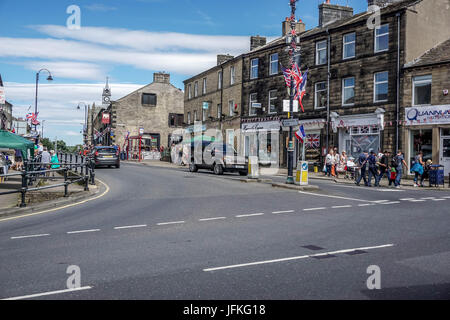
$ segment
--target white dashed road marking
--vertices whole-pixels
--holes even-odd
[[[166,222],[156,224],[159,226],[167,225],[178,224],[183,224],[186,222],[184,221],[176,221],[172,222]]]
[[[279,214],[288,213],[292,213],[295,211],[293,210],[287,210],[285,211],[275,211],[271,213],[275,214]]]
[[[21,239],[30,238],[41,237],[48,236],[51,234],[36,234],[38,235],[33,235],[21,236],[11,237],[11,239]]]
[[[223,220],[227,218],[225,217],[217,217],[215,218],[211,218],[199,219],[199,221],[210,221],[219,220]]]
[[[303,211],[311,211],[324,210],[328,208],[325,207],[321,207],[317,208],[311,208],[303,209]]]
[[[115,230],[127,229],[140,228],[147,227],[147,225],[145,224],[141,225],[138,225],[128,226],[114,227]]]
[[[91,289],[93,287],[89,286],[85,286],[85,287],[76,288],[72,289],[68,289],[55,291],[41,293],[23,296],[16,297],[3,299],[1,300],[19,300],[32,298],[50,295],[60,294],[64,293],[68,293],[78,291]]]
[[[248,263],[232,265],[220,267],[211,268],[203,269],[203,271],[208,272],[220,270],[228,269],[258,265],[281,262],[304,259],[312,257],[316,257],[320,256],[337,254],[342,253],[346,253],[356,251],[363,251],[377,249],[391,247],[395,244],[385,244],[387,245],[374,246],[370,247],[366,247],[347,249],[329,252],[321,253],[310,255],[305,255],[301,256],[270,260],[261,261]]]
[[[351,205],[344,205],[340,206],[335,206],[331,207],[334,209],[345,208],[350,208],[353,206]]]
[[[402,202],[398,201],[392,201],[390,202],[386,202],[380,203],[383,205],[398,204]]]
[[[236,218],[251,217],[256,216],[260,216],[265,214],[263,213],[256,213],[254,214],[249,214],[237,215]]]
[[[101,230],[99,229],[92,229],[88,230],[84,230],[74,231],[67,232],[67,234],[77,234],[84,233],[97,232]]]

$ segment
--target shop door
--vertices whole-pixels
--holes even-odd
[[[445,175],[447,176],[450,172],[450,136],[443,136],[445,137],[441,137],[441,145],[440,164],[445,166]]]

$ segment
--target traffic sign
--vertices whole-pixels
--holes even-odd
[[[282,122],[282,126],[285,127],[290,127],[297,126],[299,124],[298,119],[283,119]]]

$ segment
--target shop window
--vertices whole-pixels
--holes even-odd
[[[423,151],[423,161],[432,160],[432,130],[430,129],[428,130],[412,130],[411,133],[410,159],[410,166],[412,161],[413,161],[418,152]]]
[[[442,134],[440,135],[445,136],[450,136],[450,129],[442,129]]]

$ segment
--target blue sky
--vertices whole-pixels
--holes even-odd
[[[42,72],[39,88],[39,102],[40,120],[46,119],[44,136],[63,138],[70,145],[81,143],[81,131],[84,113],[76,110],[77,102],[100,103],[103,83],[106,76],[110,77],[113,100],[121,97],[143,85],[151,83],[154,71],[166,71],[171,73],[172,84],[183,89],[183,80],[214,65],[217,54],[226,53],[235,55],[248,51],[250,35],[277,37],[281,35],[281,21],[290,14],[289,0],[230,0],[226,1],[212,0],[114,0],[104,1],[70,0],[36,1],[0,0],[0,72],[4,81],[7,100],[13,103],[15,116],[25,116],[30,105],[34,106],[34,84],[36,71],[42,68],[49,68],[55,78],[51,84],[45,81],[47,75]],[[297,17],[305,21],[307,30],[318,25],[318,0],[300,0],[298,4]],[[65,11],[72,4],[81,8],[81,30],[70,30],[65,26],[69,15]],[[332,0],[331,3],[353,6],[355,14],[367,9],[366,0]]]

